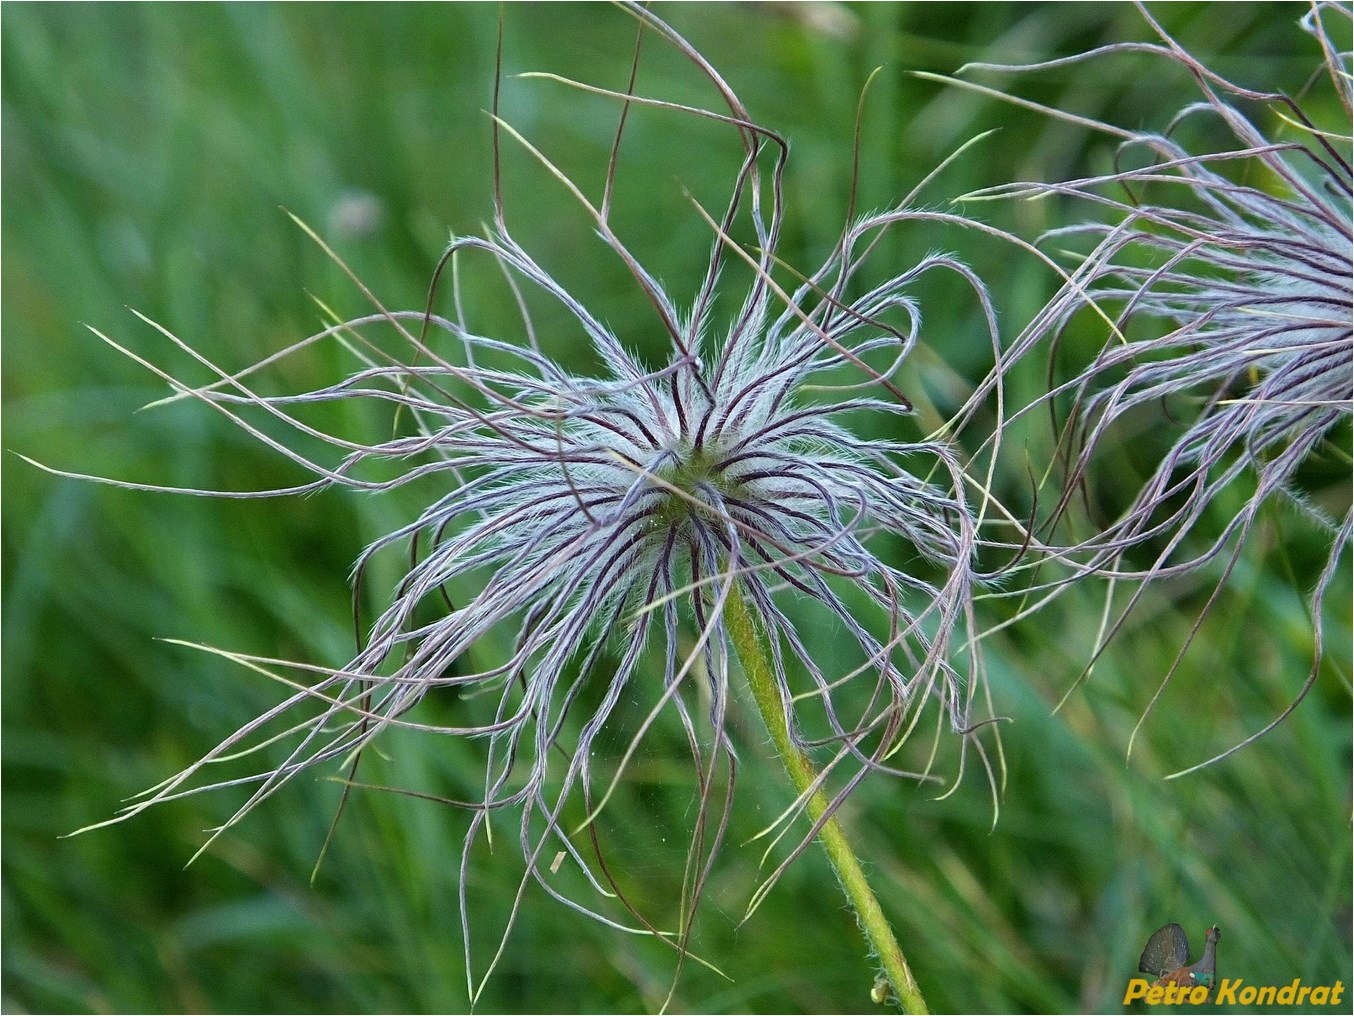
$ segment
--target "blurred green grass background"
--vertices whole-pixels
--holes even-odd
[[[74,839],[60,838],[187,764],[273,701],[274,690],[217,658],[154,641],[168,637],[337,666],[351,653],[348,569],[363,545],[409,518],[410,504],[337,492],[300,500],[230,502],[123,491],[45,475],[9,453],[3,459],[3,1006],[6,1011],[463,1011],[468,1007],[455,896],[464,815],[392,795],[357,795],[314,888],[307,880],[338,797],[333,785],[299,780],[185,869],[208,827],[233,810],[229,793],[192,799]],[[346,315],[365,311],[361,295],[280,210],[314,224],[388,306],[419,307],[448,232],[477,232],[492,208],[488,119],[498,10],[492,5],[7,5],[3,6],[3,418],[5,448],[62,468],[149,483],[247,490],[296,480],[278,457],[199,406],[134,412],[166,388],[80,326],[83,321],[187,377],[203,372],[123,308],[142,310],[228,369],[246,366],[318,327],[313,295]],[[1351,981],[1349,571],[1337,579],[1327,617],[1330,657],[1311,696],[1282,728],[1231,760],[1176,782],[1161,777],[1225,748],[1278,713],[1303,683],[1313,646],[1302,597],[1321,537],[1280,512],[1243,564],[1127,761],[1127,739],[1209,591],[1207,584],[1153,596],[1086,686],[1051,713],[1082,667],[1099,614],[1094,596],[1067,596],[1053,613],[992,643],[992,683],[1011,773],[995,830],[986,785],[973,775],[951,796],[875,778],[843,812],[931,1005],[941,1011],[1116,1011],[1147,935],[1168,920],[1184,924],[1198,949],[1207,924],[1223,926],[1219,973],[1257,983]],[[867,74],[880,65],[863,120],[859,210],[891,206],[967,137],[1001,127],[922,195],[930,204],[1007,179],[1059,179],[1108,162],[1107,147],[1037,115],[912,78],[908,70],[951,72],[969,60],[1025,61],[1148,34],[1127,4],[659,5],[732,84],[757,118],[791,140],[785,260],[810,270],[830,252],[847,209],[854,113]],[[773,760],[744,757],[734,825],[693,944],[732,979],[687,964],[674,1011],[868,1011],[872,969],[822,858],[807,854],[749,922],[739,924],[763,848],[744,842],[789,801]],[[480,1012],[645,1012],[661,1005],[675,968],[671,950],[594,925],[534,893]],[[620,163],[614,222],[673,294],[693,292],[711,240],[680,188],[716,207],[738,163],[733,138],[707,123],[651,111],[635,116]],[[615,260],[601,259],[575,206],[526,156],[508,147],[503,187],[515,236],[634,347],[660,349],[648,308]],[[1159,12],[1197,56],[1247,84],[1301,91],[1315,63],[1292,4],[1177,4]],[[526,4],[506,8],[505,71],[545,70],[621,88],[630,62],[634,22],[606,5]],[[614,130],[615,104],[543,81],[507,81],[503,116],[597,194]],[[634,835],[622,866],[659,904],[675,890],[689,802],[682,756],[652,753],[610,822]],[[1018,82],[1021,93],[1131,126],[1162,123],[1195,93],[1183,73],[1118,59]],[[913,381],[939,400],[953,373],[975,380],[990,356],[974,300],[946,286],[920,292],[925,325]],[[972,237],[905,231],[882,247],[875,271],[895,272],[931,249],[957,249],[987,277],[1009,329],[1047,297],[1048,278]],[[474,753],[458,743],[395,739],[371,778],[448,794],[476,783]],[[640,91],[710,106],[716,99],[691,66],[650,39]],[[510,849],[473,857],[475,920],[493,926],[521,871]],[[311,386],[337,378],[334,351],[317,347],[286,362],[281,384]],[[982,208],[1031,236],[1061,208]],[[472,316],[510,324],[514,310],[469,291]],[[1318,479],[1347,502],[1347,468]]]

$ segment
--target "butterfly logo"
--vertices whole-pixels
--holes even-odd
[[[1221,934],[1216,924],[1207,929],[1203,954],[1195,963],[1189,965],[1189,945],[1186,933],[1179,924],[1170,923],[1155,931],[1149,939],[1140,957],[1139,970],[1157,977],[1156,986],[1175,985],[1185,987],[1204,986],[1211,991],[1216,986],[1216,949]]]

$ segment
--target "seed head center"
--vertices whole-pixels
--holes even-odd
[[[699,505],[707,505],[718,510],[712,502],[712,493],[719,499],[730,492],[731,485],[724,469],[723,457],[718,450],[707,447],[698,448],[687,445],[675,450],[675,461],[657,473],[666,491],[658,510],[658,519],[662,526],[678,525],[703,511]]]

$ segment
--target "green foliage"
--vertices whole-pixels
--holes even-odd
[[[353,646],[348,568],[363,546],[407,520],[397,504],[340,493],[258,503],[127,492],[48,476],[9,454],[3,459],[3,1007],[11,1011],[459,1011],[467,1007],[456,892],[464,813],[395,794],[356,792],[313,887],[308,878],[341,795],[337,785],[297,781],[185,869],[208,828],[234,810],[228,792],[161,806],[125,824],[62,840],[187,763],[273,702],[276,690],[218,658],[155,640],[175,638],[337,667]],[[362,295],[278,209],[290,209],[325,236],[388,307],[419,307],[448,231],[474,233],[491,212],[489,121],[497,10],[490,5],[9,5],[3,7],[4,446],[58,467],[141,482],[246,490],[298,482],[295,469],[199,404],[134,411],[167,393],[152,376],[90,335],[82,321],[196,381],[206,374],[122,308],[136,307],[227,368],[243,368],[319,326],[309,294],[346,317],[366,310]],[[1195,941],[1220,924],[1219,975],[1260,983],[1351,981],[1349,574],[1336,579],[1327,606],[1327,659],[1313,693],[1281,728],[1233,758],[1176,782],[1161,778],[1232,745],[1276,716],[1302,687],[1314,649],[1304,600],[1322,533],[1277,510],[1126,756],[1131,734],[1213,587],[1176,582],[1154,590],[1082,687],[1052,712],[1083,668],[1103,604],[1088,590],[992,640],[992,689],[1009,771],[996,828],[986,787],[973,772],[954,794],[873,778],[841,813],[931,1006],[943,1011],[1114,1011],[1151,930],[1178,920]],[[847,215],[855,109],[868,72],[883,65],[864,107],[857,211],[888,207],[971,135],[1001,126],[922,193],[931,205],[1006,179],[1058,179],[1110,163],[1113,148],[1032,114],[909,77],[910,69],[951,72],[968,60],[1028,60],[1146,34],[1128,5],[681,5],[667,12],[764,123],[791,139],[786,258],[800,270],[823,262]],[[692,946],[730,979],[688,961],[675,1001],[678,1011],[866,1011],[874,972],[816,849],[800,860],[747,923],[740,923],[765,847],[752,839],[791,799],[776,764],[751,733],[744,744],[733,823]],[[676,966],[672,949],[601,927],[534,893],[482,1002],[482,1011],[633,1012],[661,1006]],[[681,190],[716,208],[741,154],[722,131],[691,117],[636,115],[620,157],[613,221],[673,292],[693,291],[712,240]],[[513,233],[635,349],[660,348],[649,308],[555,182],[509,144],[502,183]],[[667,757],[652,745],[618,790],[601,830],[616,878],[671,925],[693,801],[679,734]],[[1301,91],[1313,66],[1294,23],[1302,6],[1187,4],[1160,12],[1209,65],[1251,84]],[[623,88],[635,26],[608,6],[508,5],[504,71],[545,70]],[[543,81],[505,81],[503,117],[599,195],[615,127],[615,103]],[[975,302],[945,289],[921,293],[925,343],[904,375],[921,410],[945,414],[992,359]],[[1023,94],[1135,125],[1190,101],[1192,82],[1125,60],[1047,75]],[[995,288],[1004,322],[1019,322],[1047,298],[1050,279],[970,237],[916,232],[886,239],[878,270],[895,271],[934,249],[958,249]],[[393,736],[364,765],[364,780],[458,799],[481,781],[472,750],[454,740]],[[471,919],[493,940],[519,876],[512,850],[471,855]],[[638,91],[708,106],[715,100],[688,64],[649,41]],[[502,281],[467,273],[462,294],[471,317],[521,330]],[[1048,204],[981,210],[1030,236],[1066,210]],[[333,350],[319,345],[284,365],[306,384],[335,379]],[[1313,476],[1313,498],[1348,503],[1347,468]],[[399,575],[396,560],[366,583],[368,613]],[[569,349],[543,306],[537,319],[546,346]],[[355,432],[379,435],[383,422],[352,413]]]

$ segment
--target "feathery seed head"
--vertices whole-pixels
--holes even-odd
[[[1351,412],[1354,350],[1351,242],[1351,160],[1349,148],[1349,53],[1333,44],[1327,20],[1339,20],[1347,36],[1351,12],[1344,4],[1318,3],[1302,23],[1320,42],[1325,68],[1347,118],[1339,130],[1323,130],[1288,96],[1253,91],[1223,79],[1188,52],[1139,5],[1161,44],[1119,43],[1080,56],[1007,70],[1031,71],[1120,53],[1145,53],[1175,62],[1193,77],[1203,97],[1177,114],[1164,132],[1131,131],[1047,111],[1120,139],[1117,163],[1136,167],[1059,184],[1011,184],[990,189],[986,196],[1068,196],[1092,203],[1104,213],[1096,220],[1054,230],[1045,240],[1081,246],[1067,283],[1031,323],[1009,356],[1012,362],[1045,342],[1058,343],[1075,318],[1093,315],[1109,326],[1109,336],[1094,360],[1038,401],[1043,406],[1070,395],[1073,407],[1063,439],[1069,478],[1046,533],[1066,516],[1097,472],[1099,452],[1118,449],[1129,417],[1158,419],[1173,438],[1146,480],[1119,505],[1118,515],[1088,538],[1060,547],[1050,535],[1043,550],[1071,566],[1067,583],[1094,575],[1138,583],[1125,617],[1148,584],[1163,577],[1193,572],[1221,559],[1224,583],[1263,507],[1280,497],[1306,513],[1329,533],[1330,553],[1313,595],[1319,657],[1321,600],[1350,537],[1350,514],[1335,522],[1305,499],[1294,482],[1299,469]],[[1212,151],[1176,140],[1197,122],[1222,128],[1228,140]],[[1278,112],[1284,139],[1269,139],[1247,107]]]
[[[480,336],[457,314],[386,310],[373,295],[375,313],[334,325],[291,349],[338,337],[364,360],[362,368],[338,383],[285,396],[259,394],[249,381],[256,367],[192,389],[152,366],[176,391],[216,409],[317,477],[306,485],[239,496],[272,496],[343,486],[376,492],[432,482],[440,492],[410,523],[374,541],[356,564],[360,586],[374,557],[388,548],[412,547],[412,562],[353,659],[336,669],[227,654],[292,689],[291,695],[120,815],[204,790],[243,785],[253,790],[223,830],[304,771],[351,761],[382,731],[395,727],[478,740],[486,761],[466,840],[467,852],[495,813],[517,808],[525,873],[513,912],[533,879],[551,896],[615,925],[619,919],[562,894],[543,869],[550,845],[569,857],[603,898],[618,893],[602,859],[586,860],[563,816],[595,818],[640,743],[662,716],[673,714],[689,740],[698,805],[685,912],[694,910],[724,830],[736,766],[729,718],[736,696],[725,607],[736,598],[764,635],[788,730],[823,758],[833,809],[868,771],[901,772],[891,761],[928,701],[938,701],[956,731],[970,732],[972,699],[981,684],[970,617],[976,525],[964,500],[962,470],[947,446],[857,436],[842,419],[865,410],[892,420],[909,410],[890,378],[913,345],[917,324],[908,286],[924,271],[954,266],[941,255],[857,296],[855,277],[874,235],[909,218],[903,209],[852,224],[826,266],[787,292],[775,278],[785,143],[753,122],[726,84],[679,35],[642,7],[633,15],[697,63],[719,90],[728,111],[719,114],[614,92],[623,103],[675,110],[736,128],[746,155],[724,218],[713,226],[711,259],[690,311],[683,313],[613,231],[606,211],[612,179],[599,207],[523,138],[523,146],[575,197],[653,308],[672,345],[666,364],[651,370],[510,236],[497,195],[494,228],[485,238],[454,238],[443,261],[456,281],[460,259],[486,254],[503,272],[523,309],[524,344]],[[552,299],[584,331],[603,368],[599,376],[582,376],[541,350],[520,291],[531,286]],[[383,406],[396,421],[396,435],[371,444],[323,431],[304,419],[304,407],[340,401]],[[752,267],[751,288],[725,334],[716,337],[710,309],[725,260],[738,257]],[[461,696],[467,714],[459,726],[435,722],[414,707],[439,688],[487,696],[487,710]],[[602,768],[596,758],[617,713],[638,700],[648,712],[619,758]],[[282,745],[284,758],[247,777],[204,780],[208,767]],[[842,638],[835,652],[812,651],[796,620],[812,607]],[[337,451],[333,465],[307,455],[252,421],[257,415]],[[910,543],[917,567],[904,570],[877,553],[877,544],[899,538]],[[749,254],[728,236],[737,221],[749,223],[759,245]],[[497,633],[511,632],[509,651],[496,658]],[[768,187],[762,165],[769,150],[776,158]],[[810,832],[768,881],[803,849]],[[495,133],[517,134],[495,117]],[[392,333],[405,354],[387,351]]]

